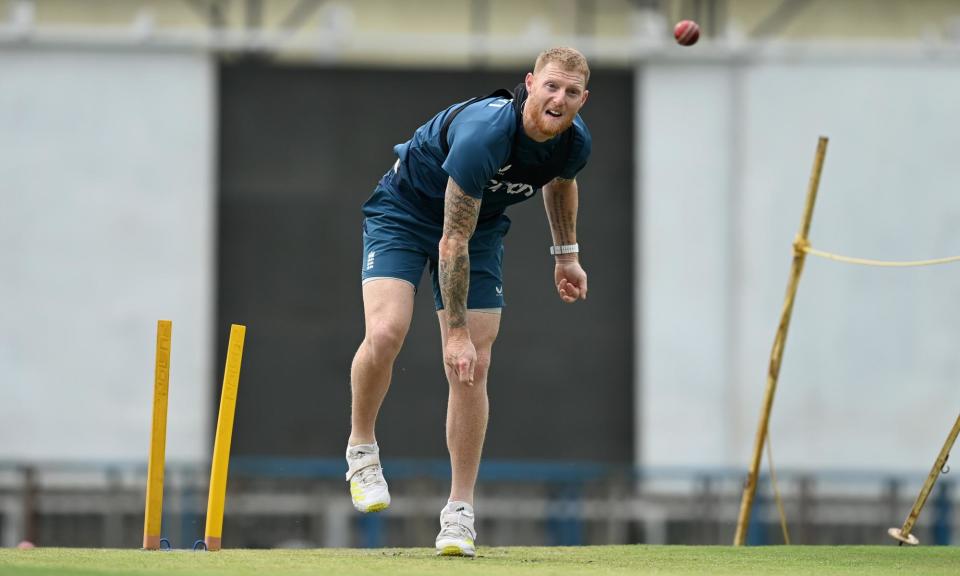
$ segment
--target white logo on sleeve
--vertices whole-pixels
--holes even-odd
[[[368,253],[366,261],[366,270],[370,270],[373,268],[376,251],[374,249]]]
[[[495,290],[497,295],[503,295],[503,290],[502,285],[500,286],[496,286]]]

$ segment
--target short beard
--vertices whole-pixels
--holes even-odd
[[[569,129],[573,122],[573,117],[564,123],[558,131],[554,132],[547,126],[545,116],[546,110],[543,106],[535,110],[533,105],[529,111],[532,115],[531,117],[535,129],[542,134],[548,136],[549,138],[553,138],[561,134],[568,129]],[[525,109],[528,102],[524,102],[524,107]]]
[[[568,129],[569,129],[572,124],[572,118],[568,121],[561,118],[556,119],[563,122],[560,127],[556,132],[552,132],[553,128],[549,128],[545,117],[545,112],[541,112],[535,121],[538,129],[542,133],[548,135],[552,138],[558,136]]]

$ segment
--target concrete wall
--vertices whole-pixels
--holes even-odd
[[[0,262],[0,459],[146,459],[149,441],[156,321],[163,317],[174,320],[167,457],[195,459],[209,451],[208,441],[213,273],[213,77],[209,61],[204,55],[0,49]]]
[[[751,453],[766,379],[768,358],[780,314],[791,258],[791,244],[798,229],[818,135],[831,138],[810,237],[814,247],[862,257],[909,260],[960,254],[958,179],[960,63],[904,59],[895,63],[811,55],[729,63],[660,62],[643,67],[638,95],[642,131],[640,193],[641,317],[638,353],[642,356],[640,458],[648,465],[745,466]],[[770,428],[778,465],[808,468],[929,468],[960,409],[960,329],[960,266],[912,269],[863,268],[810,257],[799,290]]]

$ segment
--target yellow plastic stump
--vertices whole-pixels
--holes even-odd
[[[235,324],[231,326],[215,439],[211,471],[204,542],[208,551],[221,550],[222,530],[229,458],[243,349],[246,327]]]
[[[171,342],[172,322],[168,320],[159,320],[157,327],[155,371],[150,448],[148,462],[143,545],[144,549],[155,550],[160,548],[165,456],[165,451]]]

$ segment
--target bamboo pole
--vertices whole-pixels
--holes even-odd
[[[903,543],[916,545],[920,542],[911,532],[924,505],[939,475],[944,468],[951,449],[960,433],[960,415],[959,415],[945,442],[922,488],[908,517],[901,528],[890,528],[887,534]]]
[[[734,541],[734,545],[743,545],[750,520],[750,516],[756,490],[757,480],[771,412],[794,302],[806,256],[804,249],[808,243],[808,236],[828,141],[828,138],[821,136],[818,142],[814,164],[809,182],[805,206],[800,228],[794,242],[793,258],[788,285],[779,325],[771,352],[765,395],[755,441],[753,455],[743,494]]]

